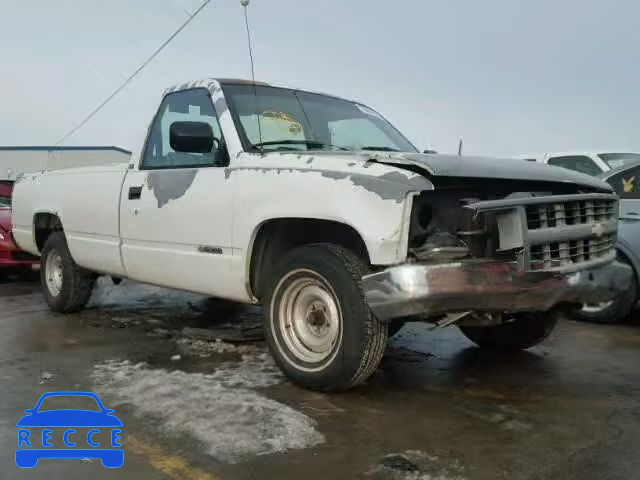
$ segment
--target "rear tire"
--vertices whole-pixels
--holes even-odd
[[[47,239],[43,248],[41,258],[40,278],[44,297],[51,310],[60,313],[74,313],[83,309],[91,296],[95,281],[95,275],[77,265],[70,254],[64,233],[59,231],[51,234]]]
[[[281,369],[293,382],[310,389],[320,391],[342,391],[363,383],[375,372],[385,350],[387,337],[387,326],[372,315],[365,301],[361,283],[362,276],[368,272],[367,265],[352,252],[342,247],[331,244],[315,244],[297,248],[285,257],[267,276],[264,299],[264,331],[271,353]]]
[[[500,351],[513,351],[526,349],[542,343],[552,332],[558,322],[558,313],[554,311],[547,312],[530,312],[514,314],[509,314],[508,323],[492,326],[459,326],[461,332],[470,340],[480,347]]]

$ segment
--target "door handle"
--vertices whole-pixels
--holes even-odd
[[[141,198],[142,188],[142,186],[133,186],[129,188],[128,197],[129,200],[137,200]]]

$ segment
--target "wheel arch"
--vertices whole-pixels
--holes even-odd
[[[60,216],[57,212],[43,210],[35,213],[33,217],[33,242],[40,254],[48,238],[54,231],[64,231],[62,220]]]
[[[323,218],[301,217],[278,217],[264,220],[258,224],[252,233],[247,253],[246,269],[247,289],[252,298],[260,298],[261,281],[263,280],[265,271],[269,269],[281,255],[295,247],[316,243],[333,243],[346,248],[362,258],[366,263],[370,265],[370,254],[363,236],[355,227],[341,220]]]

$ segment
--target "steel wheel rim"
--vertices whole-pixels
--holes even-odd
[[[60,254],[52,250],[47,257],[45,267],[45,276],[48,292],[55,297],[59,295],[62,289],[63,279],[63,262]]]
[[[587,313],[600,313],[606,309],[613,304],[613,301],[605,301],[607,302],[602,302],[591,304],[583,304],[582,308],[582,312]]]
[[[341,337],[342,329],[342,316],[339,304],[335,294],[330,287],[312,272],[303,270],[299,270],[290,273],[287,278],[302,273],[308,274],[295,278],[282,292],[280,306],[278,314],[278,321],[283,341],[295,358],[306,363],[320,363],[330,357]]]

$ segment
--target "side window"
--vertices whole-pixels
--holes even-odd
[[[640,199],[640,168],[636,168],[634,169],[630,169],[615,175],[607,180],[619,196],[623,199]]]
[[[226,166],[228,162],[228,156],[217,117],[207,89],[192,89],[169,94],[163,100],[152,125],[145,149],[141,169],[158,169]],[[176,152],[171,148],[169,135],[171,124],[185,121],[208,123],[212,128],[214,139],[212,150],[207,153],[194,153]]]
[[[548,164],[565,168],[593,176],[600,174],[602,171],[595,163],[592,159],[586,156],[563,156],[561,157],[553,157],[548,160]]]

